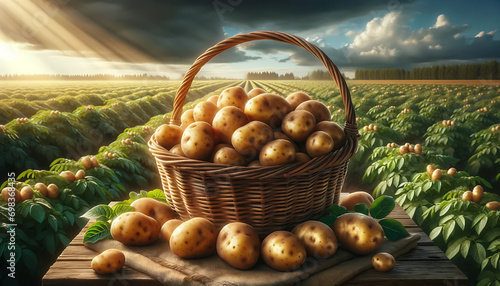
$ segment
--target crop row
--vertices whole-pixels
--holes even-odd
[[[0,126],[0,151],[3,155],[0,159],[0,178],[5,178],[7,171],[19,173],[27,169],[44,169],[54,160],[58,158],[66,158],[77,159],[83,155],[95,153],[100,146],[108,144],[127,128],[146,123],[153,116],[171,112],[175,91],[153,93],[157,86],[138,97],[136,88],[132,88],[133,93],[118,99],[108,100],[105,105],[87,105],[77,107],[71,112],[64,112],[57,110],[39,110],[30,118],[18,118]],[[228,82],[221,81],[205,84],[201,88],[192,87],[185,100],[188,102],[212,93],[219,93],[223,89],[228,86]],[[80,104],[77,97],[72,105]],[[129,101],[123,101],[125,97]]]

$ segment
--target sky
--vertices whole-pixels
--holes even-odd
[[[422,66],[473,63],[500,59],[500,0],[454,1],[419,0],[347,0],[273,1],[245,0],[8,0],[0,0],[0,74],[150,74],[167,76],[178,80],[200,54],[218,42],[236,34],[262,30],[272,30],[286,32],[302,37],[321,48],[348,77],[352,77],[356,69],[381,68],[398,68],[409,69]],[[273,71],[282,74],[291,72],[300,77],[316,69],[324,69],[319,61],[303,49],[287,44],[265,40],[251,42],[234,47],[215,57],[199,72],[199,76],[214,77],[244,78],[247,72]]]

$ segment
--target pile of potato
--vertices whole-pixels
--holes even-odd
[[[206,218],[197,217],[184,221],[178,219],[177,214],[166,204],[150,198],[140,198],[133,202],[134,211],[123,213],[111,222],[111,234],[114,239],[126,245],[147,245],[156,242],[160,239],[163,243],[168,243],[172,252],[182,258],[190,259],[207,257],[216,254],[229,265],[237,269],[246,270],[253,268],[261,258],[270,267],[278,271],[290,271],[300,268],[307,258],[324,259],[332,257],[337,251],[340,245],[346,250],[359,255],[367,255],[375,252],[384,240],[384,233],[379,223],[371,217],[360,213],[347,213],[338,217],[334,224],[330,226],[318,221],[306,221],[296,226],[290,231],[281,230],[270,233],[262,241],[257,232],[251,225],[241,222],[230,222],[219,230]],[[117,248],[95,257],[91,264],[96,273],[109,273],[120,270],[124,263],[124,257]],[[395,265],[394,258],[388,253],[373,256],[373,266],[380,271],[388,271]],[[358,192],[347,196],[341,204],[346,205],[364,202],[368,207],[374,200],[369,194]]]
[[[237,166],[270,166],[307,161],[314,157],[322,156],[343,147],[346,139],[343,129],[336,123],[331,121],[331,113],[326,105],[303,92],[295,92],[285,98],[258,88],[253,89],[247,93],[242,87],[232,87],[224,90],[221,94],[210,97],[205,101],[199,102],[194,108],[186,110],[181,117],[181,125],[164,124],[157,128],[155,133],[156,141],[162,146],[175,154],[193,159]]]

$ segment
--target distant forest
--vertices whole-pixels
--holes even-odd
[[[363,70],[359,69],[355,71],[355,79],[360,80],[476,80],[480,79],[489,80],[500,80],[500,62],[494,61],[489,61],[484,63],[474,64],[450,65],[436,65],[429,67],[414,68],[410,70],[400,69],[367,69]]]
[[[142,74],[138,75],[123,75],[101,74],[79,75],[72,75],[50,74],[38,74],[28,75],[22,74],[24,75],[0,75],[0,80],[169,80],[170,78],[166,76]]]

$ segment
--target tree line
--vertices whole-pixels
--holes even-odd
[[[389,69],[357,69],[355,72],[355,79],[362,80],[444,80],[476,80],[480,79],[489,80],[500,80],[500,62],[494,61],[489,61],[484,63],[472,64],[450,65],[436,65],[429,67],[420,67],[409,70],[393,68]]]
[[[131,75],[123,75],[101,74],[94,74],[74,75],[52,74],[14,74],[0,75],[0,80],[169,80],[170,78],[166,76],[160,75],[152,75],[144,73],[145,74]]]
[[[278,73],[274,72],[248,72],[246,76],[247,81],[248,80],[294,80],[296,79],[293,73],[287,73],[280,75]]]

